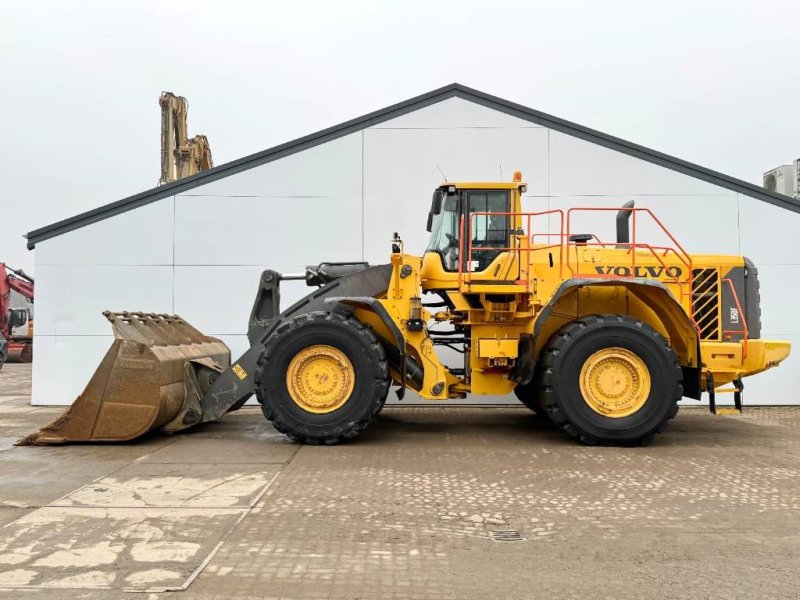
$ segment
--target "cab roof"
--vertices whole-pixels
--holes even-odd
[[[458,189],[491,189],[510,190],[517,189],[522,186],[526,186],[527,184],[521,181],[503,182],[447,182],[440,185],[439,188],[446,188],[450,186],[454,186]]]

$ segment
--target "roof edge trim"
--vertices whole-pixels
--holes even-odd
[[[377,124],[390,120],[453,97],[457,97],[628,155],[800,214],[800,201],[765,189],[759,186],[634,143],[459,84],[454,83],[432,91],[251,155],[218,166],[185,179],[151,189],[29,232],[26,236],[28,249],[33,249],[37,243],[63,234],[220,179],[314,147]]]
[[[398,117],[458,95],[458,84],[452,84],[387,107],[253,154],[228,162],[192,176],[130,196],[120,200],[31,231],[26,236],[28,250],[33,249],[37,243],[106,219],[229,176],[291,155],[337,139],[366,128]]]

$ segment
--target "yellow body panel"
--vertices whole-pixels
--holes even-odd
[[[701,350],[705,369],[709,372],[713,373],[715,386],[725,385],[739,378],[754,375],[780,364],[789,354],[791,350],[790,342],[783,340],[749,339],[746,343],[740,342],[701,342]]]
[[[480,339],[478,346],[478,356],[481,358],[516,358],[518,355],[518,339]]]

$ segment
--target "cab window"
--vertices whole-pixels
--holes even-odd
[[[468,231],[472,241],[472,266],[467,270],[474,271],[484,270],[509,243],[509,226],[510,220],[508,214],[473,214],[477,213],[506,213],[510,211],[510,198],[508,190],[467,190],[447,195],[443,199],[440,212],[433,219],[430,239],[427,250],[437,252],[441,257],[444,268],[448,272],[459,271],[459,248],[461,215],[465,213],[465,236]],[[467,252],[468,244],[465,239],[463,250]]]
[[[439,214],[434,216],[429,243],[426,251],[437,252],[441,257],[445,271],[458,271],[458,245],[460,222],[460,207],[459,196],[454,194],[444,196]]]

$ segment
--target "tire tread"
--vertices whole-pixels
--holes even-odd
[[[382,409],[388,394],[390,382],[387,357],[384,349],[371,329],[351,315],[337,312],[314,311],[296,316],[281,323],[265,342],[264,350],[258,358],[255,376],[256,395],[264,415],[277,430],[296,442],[312,445],[334,445],[355,438],[368,427]],[[299,328],[308,326],[315,322],[335,323],[352,331],[360,338],[368,352],[376,361],[379,375],[372,382],[372,403],[365,416],[358,420],[349,422],[346,429],[337,431],[333,429],[328,433],[313,436],[296,432],[270,405],[270,402],[261,396],[262,385],[274,348],[289,336],[293,335]]]
[[[672,403],[670,410],[653,428],[649,433],[624,442],[614,441],[613,444],[642,445],[651,441],[655,434],[663,432],[667,428],[669,421],[675,417],[679,409],[678,402],[683,397],[682,370],[675,352],[663,336],[647,324],[629,317],[620,315],[590,315],[572,321],[554,334],[543,351],[540,360],[541,368],[540,391],[541,405],[551,421],[573,438],[586,445],[604,445],[612,442],[589,434],[581,430],[568,420],[564,412],[560,409],[554,389],[555,384],[553,373],[560,356],[579,331],[584,332],[589,328],[601,328],[608,324],[619,324],[629,327],[634,327],[654,340],[658,346],[670,359],[675,377],[675,386],[671,393]]]

